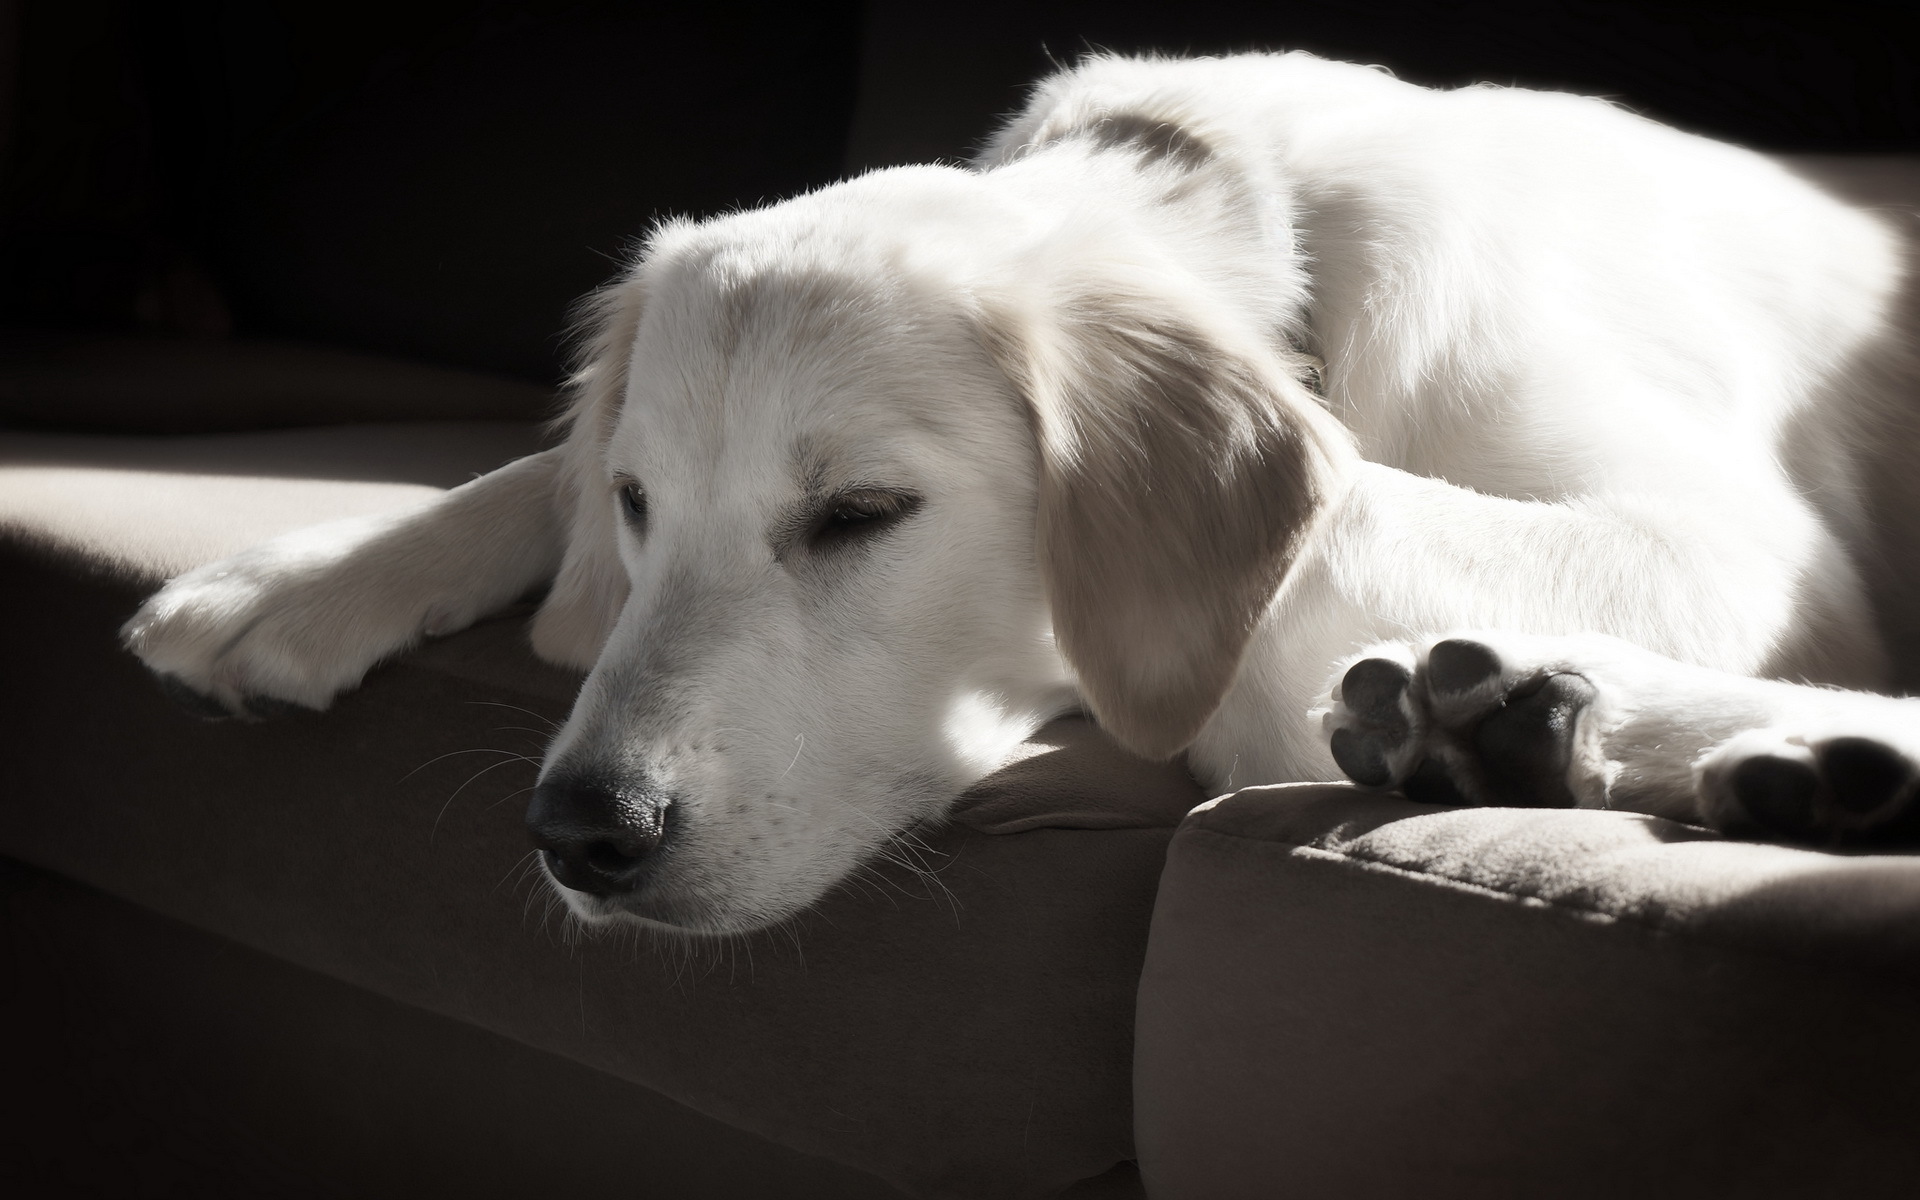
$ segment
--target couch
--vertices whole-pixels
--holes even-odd
[[[0,1183],[12,1194],[906,1196],[1906,1195],[1920,1167],[1920,860],[1737,843],[1676,823],[1619,813],[1429,807],[1331,784],[1253,789],[1208,802],[1179,767],[1134,761],[1082,720],[1049,726],[1020,760],[785,933],[710,943],[571,932],[534,876],[520,815],[542,744],[579,680],[532,658],[516,610],[385,664],[331,709],[254,724],[201,724],[173,707],[113,638],[118,625],[162,578],[291,526],[400,504],[541,445],[566,302],[607,269],[592,253],[542,270],[519,222],[557,222],[562,243],[617,250],[623,227],[603,210],[719,206],[873,165],[964,148],[916,141],[1002,104],[1031,32],[876,3],[795,16],[748,4],[648,53],[664,79],[617,74],[652,33],[619,8],[424,10],[397,67],[297,5],[277,6],[283,27],[197,27],[187,7],[129,28],[28,5],[22,28],[69,70],[187,61],[141,108],[48,128],[47,106],[20,105],[14,180],[48,180],[81,130],[139,127],[162,171],[112,204],[14,188],[0,371],[1,846],[9,1114],[0,1123]],[[221,76],[233,96],[262,88],[294,115],[262,133],[205,96],[209,41],[260,55],[314,38],[334,56],[286,54],[288,78]],[[1853,154],[1798,161],[1861,199],[1910,213],[1920,202],[1920,159]],[[616,137],[658,137],[610,163],[580,157]],[[659,134],[661,106],[691,93],[689,128]],[[61,262],[118,245],[100,270],[60,273]]]

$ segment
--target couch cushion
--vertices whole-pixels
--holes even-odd
[[[1161,885],[1138,1006],[1137,1139],[1149,1190],[1166,1196],[1375,1195],[1476,1196],[1908,1195],[1920,1163],[1920,1092],[1920,858],[1853,856],[1726,841],[1706,831],[1638,815],[1572,810],[1438,809],[1329,784],[1249,789],[1196,810],[1173,840]]]
[[[538,427],[516,422],[465,421],[338,427],[205,437],[147,438],[0,431],[0,532],[96,571],[148,585],[301,525],[383,511],[417,501],[540,448]]]
[[[96,1196],[269,1197],[279,1200],[405,1200],[454,1195],[464,1200],[522,1200],[530,1196],[638,1194],[746,1200],[900,1200],[903,1194],[869,1175],[789,1150],[688,1110],[648,1090],[474,1027],[403,1005],[180,924],[94,890],[0,858],[0,958],[11,972],[0,994],[0,1050],[10,1103],[0,1127],[0,1189],[17,1198]]]
[[[173,710],[114,640],[114,629],[161,576],[294,522],[399,502],[487,467],[534,440],[530,428],[420,425],[152,440],[6,435],[0,445],[0,528],[8,586],[0,596],[10,674],[0,713],[16,750],[0,763],[0,850],[303,966],[608,1071],[738,1127],[933,1195],[1046,1195],[1130,1157],[1131,1011],[1153,891],[1171,824],[1201,797],[1179,769],[1138,765],[1074,722],[1042,731],[1033,755],[984,787],[948,828],[920,832],[927,875],[884,861],[784,934],[708,944],[580,937],[552,915],[550,898],[533,879],[519,808],[550,723],[564,716],[578,678],[535,661],[513,614],[429,645],[381,669],[329,711],[258,725],[201,725]]]

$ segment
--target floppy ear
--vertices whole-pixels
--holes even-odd
[[[1317,514],[1336,493],[1352,451],[1347,433],[1298,380],[1299,369],[1192,280],[1164,270],[1107,268],[1097,277],[1031,295],[986,316],[988,348],[1026,401],[1038,445],[1037,553],[1059,644],[1097,721],[1127,748],[1149,758],[1168,759],[1192,742],[1230,688],[1246,644],[1293,562]]]
[[[593,666],[625,603],[629,585],[619,556],[613,503],[606,490],[604,456],[623,403],[629,359],[637,336],[644,296],[643,278],[639,268],[598,292],[588,301],[583,322],[590,332],[582,354],[584,363],[569,380],[571,403],[557,424],[566,429],[558,504],[569,538],[555,581],[532,624],[531,639],[536,653],[552,662],[584,669]]]

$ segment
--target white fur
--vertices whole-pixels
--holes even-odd
[[[641,900],[567,894],[577,913],[724,931],[765,925],[808,905],[882,845],[1015,755],[1023,736],[1076,704],[1076,668],[1059,653],[1034,527],[1045,474],[1099,453],[1097,423],[1140,417],[1094,407],[1060,425],[1020,391],[1108,365],[1055,325],[1077,297],[1115,297],[1149,325],[1162,308],[1276,390],[1320,359],[1320,399],[1288,402],[1289,434],[1318,483],[1316,509],[1187,760],[1209,789],[1338,777],[1321,731],[1330,671],[1382,641],[1408,655],[1453,628],[1496,629],[1514,662],[1569,661],[1590,671],[1619,713],[1576,791],[1582,800],[1713,819],[1715,768],[1693,762],[1741,730],[1807,719],[1838,694],[1730,678],[1768,676],[1870,688],[1885,668],[1848,537],[1863,524],[1848,423],[1900,275],[1889,230],[1756,155],[1675,132],[1595,100],[1509,89],[1421,90],[1377,71],[1293,54],[1184,61],[1096,58],[1044,82],[971,171],[930,166],[878,172],[762,210],[661,229],[632,273],[604,293],[567,447],[468,486],[420,513],[287,539],[175,579],[129,624],[129,641],[149,664],[239,708],[252,695],[319,705],[431,624],[450,629],[559,570],[535,645],[592,672],[548,763],[642,768],[684,808],[673,861]],[[914,515],[852,552],[827,553],[803,534],[835,494],[878,485],[921,497]],[[1205,150],[1188,159],[1090,137],[1120,114],[1178,127]],[[1136,629],[1142,687],[1183,670],[1182,627]],[[642,482],[651,508],[644,531],[617,518],[617,482]]]

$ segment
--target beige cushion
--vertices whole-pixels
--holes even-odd
[[[1920,1166],[1920,1021],[1920,858],[1846,856],[1726,841],[1702,830],[1631,814],[1565,810],[1437,809],[1332,784],[1250,789],[1195,811],[1172,842],[1156,908],[1137,1015],[1136,1137],[1149,1192],[1166,1196],[1491,1196],[1908,1195]]]
[[[0,532],[88,562],[96,568],[150,584],[300,526],[402,507],[540,448],[539,429],[524,423],[465,421],[329,427],[310,430],[161,438],[0,431]]]

